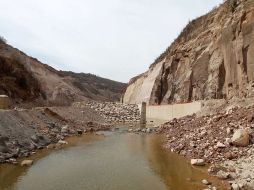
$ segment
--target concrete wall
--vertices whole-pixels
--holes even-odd
[[[147,119],[162,120],[168,121],[174,118],[178,118],[196,113],[201,110],[202,104],[202,102],[191,102],[193,103],[179,104],[168,105],[152,106],[147,106],[146,113],[146,115]],[[139,107],[140,109],[140,104]]]

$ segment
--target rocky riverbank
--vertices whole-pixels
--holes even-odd
[[[126,104],[115,102],[104,102],[90,101],[88,102],[83,102],[75,103],[74,105],[80,108],[87,107],[88,107],[99,113],[99,115],[105,119],[108,123],[128,123],[139,122],[140,120],[140,115],[139,110],[137,105],[133,104]]]
[[[231,108],[216,114],[206,116],[198,117],[196,115],[188,116],[178,119],[173,120],[160,126],[160,132],[165,133],[167,138],[165,145],[165,147],[189,159],[200,159],[207,163],[210,163],[216,165],[215,169],[211,169],[209,170],[212,174],[217,176],[221,179],[229,180],[233,189],[239,189],[245,187],[254,187],[254,170],[252,170],[254,164],[254,160],[252,159],[254,151],[254,106],[246,108],[240,107],[231,107]],[[226,168],[223,169],[219,169],[218,164]]]
[[[38,149],[49,148],[59,148],[66,143],[64,139],[70,136],[80,135],[84,133],[102,130],[109,130],[112,126],[104,124],[106,121],[102,117],[92,110],[88,108],[81,108],[83,109],[71,106],[69,107],[36,108],[28,110],[18,110],[0,111],[0,163],[10,163],[17,164],[16,158],[23,157],[27,157],[35,153]]]
[[[131,123],[140,121],[139,110],[137,105],[132,105],[110,102],[99,102],[91,101],[89,102],[81,102],[75,103],[71,106],[63,107],[48,107],[28,109],[17,109],[5,111],[0,109],[0,163],[11,163],[16,164],[19,157],[27,157],[36,152],[36,150],[46,148],[59,148],[68,142],[63,141],[68,136],[80,135],[87,132],[92,132],[111,129],[111,124],[118,123]],[[147,129],[146,132],[151,132],[151,129]]]

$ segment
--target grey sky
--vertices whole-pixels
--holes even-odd
[[[132,77],[145,71],[148,67],[170,44],[177,36],[189,20],[206,13],[221,2],[223,0],[0,0],[0,34],[6,38],[9,44],[20,49],[26,53],[58,69],[97,74],[100,76],[120,81],[127,82]]]

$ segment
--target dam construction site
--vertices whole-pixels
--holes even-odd
[[[4,38],[0,36],[0,190],[109,190],[250,190],[254,189],[254,0],[225,0],[206,14],[190,21],[175,40],[155,60],[146,71],[130,79],[128,83],[120,82],[88,73],[78,73],[71,71],[64,71],[42,62],[7,43]]]

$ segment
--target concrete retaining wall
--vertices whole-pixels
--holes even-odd
[[[148,119],[163,120],[168,121],[174,118],[178,118],[182,117],[196,113],[201,110],[202,104],[201,102],[191,102],[193,103],[179,104],[169,105],[151,106],[147,106],[146,113],[147,120]],[[140,108],[140,105],[139,106]]]

